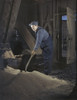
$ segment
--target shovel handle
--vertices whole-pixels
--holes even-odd
[[[27,71],[28,66],[30,62],[34,55],[31,55],[25,67],[25,71]]]

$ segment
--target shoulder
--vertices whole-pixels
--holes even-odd
[[[40,27],[38,27],[38,32],[44,32],[46,30],[44,28]]]

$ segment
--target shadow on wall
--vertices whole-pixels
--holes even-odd
[[[24,49],[28,49],[28,47],[26,43],[17,29],[14,29],[13,33],[12,31],[12,35],[10,39],[10,45],[12,50],[14,54],[14,55],[18,55],[22,54],[22,53]]]

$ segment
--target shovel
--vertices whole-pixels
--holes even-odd
[[[28,67],[30,63],[30,62],[34,55],[31,55],[25,67],[25,71],[27,71]]]

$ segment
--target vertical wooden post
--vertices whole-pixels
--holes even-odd
[[[2,3],[5,3],[2,5],[4,5],[2,9],[3,11],[2,12],[0,26],[0,34],[2,38],[1,37],[0,42],[3,42],[3,39],[7,30],[8,23],[9,19],[9,15],[11,10],[12,2],[12,0],[4,0],[6,1]]]
[[[20,6],[21,0],[5,0],[4,5],[3,13],[1,14],[3,14],[1,18],[3,19],[1,19],[0,28],[0,34],[2,38],[1,37],[0,42],[7,42],[11,34],[11,32],[15,25],[16,20],[18,13],[19,8]]]
[[[8,42],[11,35],[11,33],[15,25],[18,13],[21,2],[21,0],[14,0],[12,9],[11,14],[9,25],[7,34],[6,41],[7,42]]]
[[[68,34],[68,38],[67,42],[68,40],[67,45],[67,64],[73,63],[75,60],[75,53],[76,55],[75,50],[75,15],[74,11],[70,8],[68,6],[67,11],[67,22]]]
[[[39,9],[40,17],[39,15],[40,19],[39,17],[40,21],[40,25],[43,26],[43,14],[42,16],[43,10],[43,5],[41,1],[39,4]]]
[[[56,62],[57,60],[57,50],[56,52],[57,48],[56,41],[57,43],[56,34],[56,15],[55,17],[56,9],[57,9],[56,6],[56,0],[53,0],[53,62]]]

